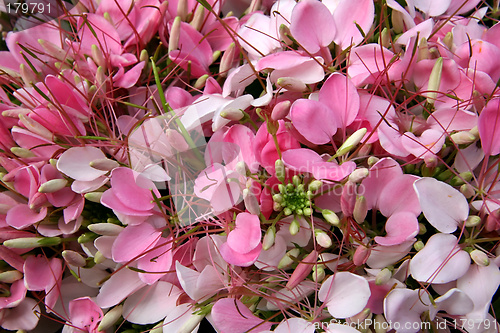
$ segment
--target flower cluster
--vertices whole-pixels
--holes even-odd
[[[209,326],[221,333],[268,332],[387,332],[409,333],[460,330],[475,333],[500,331],[494,315],[500,304],[495,297],[500,283],[500,31],[498,4],[474,0],[415,1],[378,0],[82,0],[77,3],[34,0],[0,5],[0,274],[0,325],[3,329],[42,332],[202,332]]]

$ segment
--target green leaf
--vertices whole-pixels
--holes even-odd
[[[197,0],[198,4],[199,3],[205,8],[210,11],[212,11],[212,8],[210,4],[205,0]]]

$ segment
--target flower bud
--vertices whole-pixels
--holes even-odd
[[[375,284],[378,285],[383,285],[387,283],[390,279],[392,277],[392,273],[388,268],[384,268],[378,273],[375,280]]]
[[[473,227],[477,226],[481,223],[481,219],[479,216],[471,215],[466,219],[465,224],[466,227]]]
[[[31,158],[36,157],[36,155],[28,149],[19,147],[13,147],[9,149],[12,153],[18,157],[23,158]]]
[[[86,199],[92,202],[99,203],[100,203],[101,198],[103,194],[103,192],[89,192],[84,195],[85,199]]]
[[[16,270],[8,270],[10,271],[1,272],[0,275],[0,282],[5,283],[12,283],[23,278],[23,274],[20,272]]]
[[[453,186],[460,186],[464,184],[472,179],[473,175],[470,171],[465,171],[467,172],[463,172],[456,176],[451,179],[449,183]]]
[[[289,113],[291,105],[291,103],[289,100],[285,100],[276,104],[273,109],[271,115],[271,119],[275,121],[277,121],[285,118]]]
[[[419,240],[420,241],[415,242],[413,245],[414,248],[417,252],[423,249],[425,246],[423,242]]]
[[[51,193],[56,192],[62,189],[66,186],[68,180],[64,179],[53,179],[41,184],[38,190],[39,193]]]
[[[224,53],[221,59],[219,69],[219,75],[222,77],[228,76],[227,75],[229,71],[233,66],[236,48],[235,44],[233,41],[228,47]]]
[[[423,96],[427,97],[427,102],[432,105],[435,101],[437,97],[437,92],[441,83],[441,79],[443,66],[443,58],[441,57],[436,60],[436,61],[430,74],[427,91],[428,90],[430,92],[423,93]]]
[[[195,329],[205,317],[204,315],[192,314],[191,314],[190,318],[186,321],[184,323],[177,331],[176,333],[190,333],[194,331]]]
[[[102,235],[105,236],[116,236],[120,234],[120,233],[124,228],[118,225],[111,223],[96,223],[94,224],[90,224],[88,227],[89,230],[96,234]]]
[[[306,90],[307,90],[307,86],[305,83],[298,79],[293,77],[282,77],[277,80],[276,84],[281,87],[287,90],[294,92],[302,92]]]
[[[252,214],[257,215],[261,214],[260,213],[260,207],[257,198],[248,190],[250,189],[244,189],[243,192],[243,197],[246,209]]]
[[[426,38],[422,38],[419,43],[418,48],[417,61],[423,60],[426,59],[430,59],[431,55],[429,49],[428,43]]]
[[[27,248],[32,248],[48,246],[53,246],[61,244],[61,238],[57,237],[28,237],[24,238],[17,238],[4,241],[3,245],[9,248],[18,248],[22,249]]]
[[[97,234],[90,232],[86,232],[79,236],[77,240],[79,244],[90,242],[96,239],[98,236]]]
[[[332,246],[332,241],[330,237],[328,236],[326,232],[320,229],[315,229],[314,231],[315,237],[317,244],[318,244],[324,248],[328,248]]]
[[[194,88],[199,89],[201,90],[205,85],[207,80],[209,77],[209,75],[207,74],[203,74],[205,75],[200,76],[195,82],[193,86]]]
[[[172,147],[176,150],[180,152],[188,151],[189,147],[189,146],[182,134],[175,130],[170,128],[169,128],[165,130],[165,133],[167,140]]]
[[[190,23],[190,24],[195,30],[200,31],[203,25],[203,24],[205,17],[205,8],[202,6],[198,6],[195,11],[192,19]]]
[[[385,333],[389,330],[388,329],[390,326],[386,321],[383,314],[376,314],[374,320],[374,325],[375,333]]]
[[[119,163],[113,160],[107,158],[104,158],[100,159],[96,159],[90,162],[89,163],[90,166],[95,169],[103,171],[109,171],[119,167]]]
[[[460,145],[465,144],[469,144],[475,141],[476,139],[476,137],[468,131],[461,131],[450,135],[451,140],[457,144]]]
[[[354,183],[358,183],[368,176],[369,172],[370,171],[366,168],[361,168],[354,170],[349,176],[349,181],[353,182]]]
[[[323,281],[325,277],[325,271],[323,266],[321,265],[314,265],[313,268],[312,277],[313,281],[319,283]]]
[[[283,183],[285,179],[285,167],[283,161],[280,159],[279,159],[275,161],[275,173],[278,180]],[[281,190],[280,191],[281,193]]]
[[[388,27],[384,27],[384,28],[380,34],[379,40],[379,44],[386,48],[389,48],[391,44],[391,34],[389,29],[386,28]]]
[[[181,21],[181,17],[177,16],[174,20],[170,31],[170,35],[168,44],[168,53],[172,52],[173,50],[177,50],[179,45],[180,31]]]
[[[286,288],[290,289],[294,288],[302,282],[309,274],[317,261],[318,255],[318,251],[314,250],[309,254],[301,261],[299,263],[290,277],[286,285]]]
[[[272,226],[268,228],[264,236],[262,243],[262,249],[266,251],[274,245],[275,240],[276,230],[274,226]]]
[[[291,223],[289,229],[289,231],[292,236],[296,235],[299,232],[300,228],[300,222],[296,219],[294,219]],[[286,215],[290,215],[291,214],[286,214],[286,211],[285,213]],[[286,207],[285,210],[287,209]]]
[[[419,223],[419,230],[418,234],[420,235],[424,235],[427,231],[426,227],[423,223]]]
[[[99,251],[97,251],[94,255],[94,260],[95,264],[100,264],[104,262],[107,258]]]
[[[31,118],[27,117],[23,114],[19,114],[19,119],[21,124],[28,130],[43,137],[44,138],[50,141],[52,141],[53,137],[53,134],[46,128],[36,121]]]
[[[473,186],[467,183],[462,185],[461,184],[460,191],[467,199],[473,197],[475,194],[475,190]]]
[[[224,109],[220,114],[221,117],[226,119],[234,121],[238,121],[244,118],[245,115],[244,114],[240,109],[232,108],[226,108],[228,109]]]
[[[93,44],[91,47],[91,52],[92,58],[97,66],[99,66],[103,68],[103,70],[105,70],[107,66],[107,62],[102,52],[97,45]]]
[[[295,259],[299,256],[300,252],[300,249],[296,248],[289,250],[280,261],[278,264],[278,269],[286,269],[290,267],[294,262],[294,258]]]
[[[180,18],[182,21],[186,21],[188,17],[189,11],[188,5],[188,1],[186,0],[179,0],[177,4],[177,14]]]
[[[76,252],[71,250],[66,250],[62,252],[63,259],[64,258],[67,263],[73,266],[80,267],[84,267],[86,264],[86,260],[83,256]]]
[[[314,180],[310,182],[308,186],[308,190],[312,192],[316,192],[317,191],[322,187],[323,183],[322,181],[318,180]]]
[[[113,308],[106,313],[101,320],[98,327],[98,331],[104,331],[109,328],[122,316],[123,310],[123,305],[118,305]]]
[[[356,147],[361,141],[367,132],[367,128],[361,128],[355,132],[349,137],[346,140],[339,148],[335,154],[336,155],[333,156],[338,157],[342,156],[346,154]]]
[[[372,166],[380,160],[380,159],[374,156],[370,156],[367,161],[368,165],[369,166],[371,167]]]
[[[359,266],[365,264],[369,257],[371,253],[371,249],[367,247],[364,245],[359,245],[356,249],[353,256],[353,261],[354,265]]]
[[[284,24],[281,24],[279,28],[279,35],[282,41],[287,45],[292,45],[293,43],[293,42],[288,36],[292,35],[291,34],[289,27]]]
[[[449,50],[452,50],[453,46],[453,35],[452,31],[449,31],[445,36],[443,39],[443,44],[446,45]]]
[[[490,263],[490,261],[486,254],[482,251],[475,249],[471,252],[470,251],[470,256],[475,263],[480,266],[488,266]]]
[[[336,213],[332,211],[327,209],[323,209],[322,212],[321,212],[327,223],[328,222],[330,224],[334,226],[339,226],[340,224],[340,220]]]
[[[19,71],[23,80],[23,81],[26,86],[31,87],[33,83],[38,81],[34,72],[27,68],[27,66],[23,64],[20,64],[20,69]]]
[[[363,223],[367,215],[368,210],[366,198],[363,196],[357,196],[356,198],[356,202],[354,206],[353,215],[354,220],[359,224]]]

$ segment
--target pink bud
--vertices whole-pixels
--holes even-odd
[[[301,261],[295,269],[287,283],[285,288],[292,289],[295,287],[307,277],[311,271],[315,263],[317,262],[318,254],[316,250],[314,250]]]
[[[299,79],[291,77],[282,77],[277,80],[277,85],[281,87],[290,91],[298,92],[302,92],[306,90],[307,89],[307,85]]]
[[[280,102],[275,105],[271,114],[271,119],[277,121],[281,119],[283,119],[289,114],[291,103],[288,99],[284,101]]]
[[[186,151],[190,148],[183,136],[178,131],[168,128],[165,132],[168,141],[173,148],[180,152]]]
[[[233,67],[235,54],[236,47],[234,42],[228,46],[221,59],[219,69],[219,75],[223,77],[225,77],[230,69]]]
[[[371,253],[371,249],[363,245],[361,245],[357,247],[353,256],[353,262],[356,266],[360,266],[366,263],[367,260]]]

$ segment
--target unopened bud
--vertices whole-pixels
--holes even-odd
[[[30,131],[43,137],[48,140],[52,141],[53,135],[49,130],[36,121],[31,118],[27,117],[23,114],[19,114],[19,119],[23,126],[24,126]]]
[[[84,198],[92,202],[99,203],[101,202],[101,198],[103,194],[103,192],[89,192],[84,195]]]
[[[236,48],[235,44],[233,41],[228,47],[225,51],[221,59],[219,69],[219,75],[223,77],[225,77],[231,68],[233,67]]]
[[[257,215],[261,214],[260,213],[260,207],[257,199],[256,196],[251,193],[249,189],[244,189],[243,192],[243,197],[246,209],[252,214]]]
[[[120,234],[120,233],[124,228],[118,225],[111,223],[96,223],[94,224],[90,224],[88,227],[89,230],[96,234],[102,235],[105,236],[116,236]]]
[[[371,249],[367,247],[364,245],[359,245],[356,249],[353,256],[353,261],[354,265],[359,266],[365,264],[369,257],[371,253]]]
[[[403,19],[403,14],[397,11],[393,11],[390,16],[391,16],[391,21],[394,31],[398,34],[404,32],[402,31],[406,31],[406,26]]]
[[[189,11],[188,5],[188,1],[186,0],[179,0],[177,4],[177,14],[179,18],[183,21],[186,21],[188,17]]]
[[[270,226],[272,227],[269,227],[264,236],[262,243],[262,249],[266,251],[274,245],[275,240],[276,230],[274,226]]]
[[[66,250],[62,252],[63,259],[64,258],[67,263],[73,266],[80,267],[84,267],[86,264],[86,260],[83,256],[76,252],[71,250]]]
[[[292,77],[282,77],[277,80],[276,84],[281,87],[287,90],[295,92],[302,92],[306,90],[307,90],[307,85],[299,79]]]
[[[285,100],[276,104],[273,109],[271,115],[271,119],[277,121],[281,119],[284,119],[289,113],[291,105],[291,103],[289,100]]]
[[[139,61],[142,62],[148,63],[149,59],[149,55],[147,50],[145,49],[143,49],[143,51],[142,49],[139,57]]]
[[[369,167],[370,167],[377,163],[380,159],[374,156],[370,156],[367,161]]]
[[[425,245],[422,241],[418,240],[420,241],[415,242],[413,245],[414,248],[417,252],[421,250],[425,247]]]
[[[95,264],[100,264],[104,262],[107,258],[99,251],[97,251],[94,255],[94,260]]]
[[[8,270],[10,271],[1,272],[0,275],[0,282],[5,283],[12,283],[23,278],[23,274],[20,272],[16,270]]]
[[[334,156],[339,157],[344,155],[354,149],[361,141],[367,132],[367,128],[361,128],[352,134],[339,148]]]
[[[363,223],[367,215],[368,209],[366,198],[363,196],[357,196],[355,206],[354,204],[353,216],[354,220],[359,224]]]
[[[289,27],[283,24],[281,24],[279,28],[279,34],[282,41],[287,45],[292,45],[293,43],[293,42],[288,36],[292,35],[291,34]]]
[[[283,183],[285,179],[285,167],[283,161],[280,159],[279,159],[275,161],[275,173],[278,180]]]
[[[427,231],[426,226],[422,223],[417,224],[419,225],[419,230],[418,234],[420,235],[424,235]]]
[[[465,224],[466,227],[473,227],[477,226],[481,223],[481,219],[479,216],[471,215],[466,219]]]
[[[104,158],[100,159],[96,159],[90,162],[89,163],[90,166],[95,169],[103,171],[109,171],[119,167],[119,163],[113,160],[107,158]]]
[[[228,109],[224,109],[220,114],[221,117],[226,119],[234,121],[238,121],[244,118],[244,114],[240,109],[232,108],[226,108]]]
[[[205,17],[205,8],[202,6],[198,6],[193,16],[193,18],[190,23],[190,24],[195,30],[200,31],[201,27],[202,28]]]
[[[313,266],[312,277],[313,281],[319,283],[323,281],[325,277],[325,271],[323,266],[321,265],[315,265],[317,266]]]
[[[449,183],[453,186],[460,186],[468,182],[472,179],[473,175],[470,171],[465,171],[467,172],[463,172],[456,176],[451,179]]]
[[[12,153],[18,157],[23,158],[31,158],[36,157],[36,155],[28,149],[19,147],[13,147],[9,149]]]
[[[453,134],[452,133],[450,137],[452,141],[459,145],[465,144],[469,144],[475,141],[476,139],[476,137],[468,131],[461,131]]]
[[[347,319],[350,324],[353,324],[360,325],[359,329],[362,329],[366,320],[373,314],[369,308],[365,308],[364,310],[353,316]]]
[[[66,186],[68,180],[64,179],[53,179],[41,184],[38,190],[38,192],[43,193],[51,193],[56,192],[62,189]]]
[[[94,241],[98,236],[97,234],[90,232],[86,232],[79,236],[77,240],[79,244],[86,243],[92,241]]]
[[[317,260],[318,256],[318,251],[314,250],[304,258],[299,263],[290,277],[286,285],[286,288],[291,289],[295,288],[298,285],[308,276]]]
[[[390,279],[392,277],[392,273],[388,268],[384,268],[378,273],[375,280],[375,284],[378,285],[383,285],[387,283]]]
[[[22,249],[27,248],[32,248],[48,246],[53,246],[61,244],[61,238],[57,237],[28,237],[24,238],[17,238],[4,241],[3,245],[9,248],[18,248]]]
[[[453,34],[450,30],[445,36],[443,39],[443,44],[447,46],[449,50],[452,50],[453,46]]]
[[[209,75],[207,74],[200,76],[195,82],[193,86],[195,87],[193,88],[199,89],[201,90],[205,85],[207,80],[209,77]]]
[[[187,321],[185,321],[183,325],[175,332],[178,333],[190,333],[194,331],[195,329],[205,317],[204,315],[195,314],[191,314],[191,315]]]
[[[300,222],[296,219],[294,219],[291,223],[289,229],[289,231],[292,236],[296,235],[299,232],[300,228]],[[285,210],[287,209],[286,207]],[[289,215],[291,214],[286,214]]]
[[[389,48],[391,44],[391,35],[390,30],[385,27],[380,34],[379,40],[379,44],[386,48]]]
[[[109,328],[116,323],[117,320],[122,316],[123,310],[123,305],[118,305],[113,308],[106,313],[101,320],[98,327],[98,331],[104,331]]]
[[[104,71],[105,70],[107,66],[107,63],[102,51],[99,49],[97,45],[93,44],[91,47],[91,50],[92,58],[96,64],[96,65],[102,67]]]
[[[339,226],[340,224],[340,220],[336,213],[332,211],[327,209],[324,209],[321,211],[322,215],[326,221],[327,222],[332,225],[335,226]]]
[[[294,262],[299,255],[300,253],[300,249],[296,248],[289,250],[280,261],[278,264],[278,269],[286,269],[290,267]]]
[[[173,50],[177,50],[179,45],[180,32],[181,18],[182,17],[177,16],[174,20],[171,27],[169,41],[168,49],[168,53],[172,52]]]
[[[443,58],[441,57],[436,60],[436,61],[434,65],[429,78],[428,87],[427,89],[429,92],[422,94],[427,97],[427,101],[430,105],[434,103],[437,97],[437,93],[439,89],[440,83],[441,85],[441,80],[443,65]]]
[[[349,176],[349,180],[354,183],[358,183],[368,176],[369,172],[370,171],[366,168],[361,168],[354,170]]]
[[[308,186],[308,190],[312,192],[315,192],[319,190],[323,184],[323,182],[319,180],[314,180],[310,182]]]
[[[476,249],[471,252],[470,251],[470,256],[475,263],[480,266],[488,266],[490,263],[490,261],[486,254],[482,251]]]
[[[326,232],[320,229],[315,229],[314,231],[315,237],[317,244],[318,244],[324,248],[328,248],[332,246],[332,241],[330,237],[328,236]]]
[[[422,38],[419,43],[418,48],[417,61],[423,60],[426,59],[430,59],[431,55],[430,54],[428,43],[426,38]]]
[[[22,64],[20,64],[20,73],[24,83],[27,86],[32,86],[32,83],[37,82],[37,79],[35,74],[32,70],[28,69],[26,65]]]
[[[461,184],[460,191],[467,199],[473,197],[475,194],[476,193],[474,187],[471,185],[467,183],[462,185]]]

